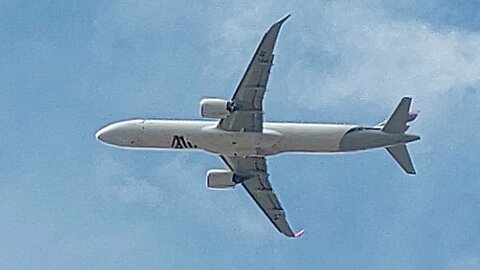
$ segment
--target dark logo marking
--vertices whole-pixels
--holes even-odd
[[[198,148],[198,146],[185,139],[184,136],[181,136],[175,135],[173,138],[171,146],[173,148],[180,149],[187,148]]]

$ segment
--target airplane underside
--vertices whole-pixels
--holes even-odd
[[[124,121],[110,125],[99,132],[99,139],[117,147],[180,150],[203,150],[211,153],[229,156],[252,157],[262,157],[291,152],[306,153],[323,153],[356,151],[398,145],[417,140],[419,136],[402,133],[386,133],[377,128],[371,128],[349,125],[289,123],[266,123],[263,132],[233,132],[221,130],[216,127],[215,122],[205,121],[137,119]]]
[[[344,134],[355,126],[345,125],[316,124],[272,123],[266,123],[263,132],[235,132],[225,131],[217,128],[215,122],[205,121],[163,120],[139,120],[129,120],[113,124],[102,130],[99,140],[121,147],[181,150],[204,150],[208,152],[230,156],[266,156],[289,152],[337,152],[342,150],[338,147]],[[118,136],[119,132],[123,135]]]
[[[282,25],[290,16],[290,14],[272,25],[264,35],[234,93],[230,100],[211,98],[201,99],[200,110],[203,117],[216,119],[217,121],[172,120],[144,119],[122,121],[108,125],[96,133],[97,139],[109,145],[126,148],[169,150],[202,150],[218,155],[229,169],[209,170],[207,174],[207,187],[218,189],[226,189],[241,185],[278,231],[289,237],[299,238],[303,233],[303,229],[295,234],[287,221],[285,212],[269,180],[266,157],[288,152],[307,153],[327,153],[356,151],[384,147],[408,175],[416,172],[405,144],[421,139],[420,136],[405,133],[409,127],[408,123],[414,120],[419,113],[410,112],[411,98],[404,96],[395,110],[386,121],[371,127],[366,127],[351,125],[264,122],[263,101],[274,57],[273,53],[276,40]]]

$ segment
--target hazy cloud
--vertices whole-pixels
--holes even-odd
[[[340,4],[333,4],[327,7],[324,20],[325,24],[312,24],[312,31],[309,38],[304,41],[305,50],[312,50],[315,54],[328,53],[338,58],[337,62],[329,68],[330,73],[322,72],[317,66],[305,64],[304,60],[297,61],[289,75],[289,90],[292,97],[296,88],[303,89],[300,100],[314,106],[342,100],[357,99],[368,99],[381,105],[386,101],[395,102],[400,96],[411,95],[421,101],[423,107],[433,108],[438,107],[436,96],[444,94],[451,88],[475,83],[480,75],[480,35],[476,33],[460,32],[439,32],[422,23],[414,21],[402,22],[392,20],[381,10],[363,7],[355,8]],[[318,69],[317,73],[308,69]],[[308,72],[303,72],[306,66]]]
[[[6,51],[0,88],[8,90],[0,98],[0,121],[9,121],[2,135],[4,147],[0,158],[4,167],[2,182],[0,265],[8,269],[46,268],[51,269],[101,268],[106,269],[226,269],[264,268],[281,269],[321,267],[327,269],[478,269],[479,205],[478,127],[480,123],[478,33],[472,31],[474,24],[478,4],[442,1],[409,1],[417,10],[389,8],[391,1],[209,1],[185,1],[125,0],[105,2],[85,1],[59,6],[60,1],[1,1],[3,47]],[[307,229],[307,234],[300,240],[287,239],[277,232],[241,186],[232,191],[207,190],[204,176],[208,169],[224,167],[219,158],[206,154],[124,151],[103,146],[93,138],[94,131],[107,123],[130,117],[198,117],[198,99],[204,95],[230,97],[262,35],[274,21],[291,12],[293,16],[283,27],[276,50],[276,57],[266,100],[266,114],[280,120],[337,121],[379,121],[388,114],[402,95],[414,96],[414,106],[423,112],[411,130],[420,133],[423,140],[410,146],[419,174],[415,177],[405,176],[385,151],[346,155],[289,155],[269,159],[271,180],[293,227]],[[445,19],[460,18],[452,29],[440,19],[441,26],[429,24],[429,17],[439,18],[435,8],[441,6]]]
[[[136,178],[126,166],[123,166],[117,161],[111,157],[105,155],[97,158],[95,161],[97,182],[98,186],[103,193],[105,195],[109,198],[113,198],[125,203],[140,203],[150,205],[156,205],[162,200],[162,193],[160,189],[149,181],[143,178]]]
[[[304,6],[309,7],[293,13],[293,17],[284,28],[280,42],[282,47],[290,49],[282,51],[281,62],[289,67],[274,67],[274,72],[283,72],[287,74],[276,74],[277,85],[281,85],[282,89],[275,89],[280,94],[269,97],[281,100],[288,105],[295,100],[295,107],[299,104],[306,105],[313,109],[323,106],[344,106],[345,102],[356,102],[360,100],[389,108],[398,101],[401,96],[412,95],[423,109],[440,109],[438,97],[453,88],[461,88],[476,83],[480,75],[480,34],[454,29],[434,29],[424,22],[412,20],[408,21],[399,21],[392,18],[385,10],[354,2],[333,2],[318,6],[303,0]],[[265,32],[270,24],[263,25],[267,17],[270,23],[282,16],[268,8],[273,4],[267,0],[254,7],[238,2],[234,5],[235,15],[225,20],[220,30],[224,43],[214,48],[216,58],[221,52],[229,65],[237,64],[243,67],[247,62],[245,49],[254,52],[249,44],[258,42],[260,33]],[[283,6],[293,6],[287,0]],[[259,16],[251,16],[250,11]],[[243,62],[238,63],[240,55]]]
[[[165,216],[176,215],[177,211],[184,212],[196,223],[207,223],[223,233],[236,232],[244,232],[248,239],[253,235],[260,237],[267,237],[270,233],[275,233],[266,219],[250,198],[240,185],[234,190],[223,191],[219,190],[210,190],[206,187],[204,166],[192,165],[192,160],[187,159],[187,155],[179,155],[162,165],[154,167],[147,171],[142,170],[142,177],[137,176],[128,165],[105,155],[96,159],[96,170],[97,182],[99,189],[106,198],[129,204],[139,204],[155,208]],[[208,218],[213,212],[222,213],[214,223]],[[249,207],[238,207],[246,201]]]

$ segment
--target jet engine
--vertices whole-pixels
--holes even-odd
[[[208,188],[222,189],[231,188],[232,188],[237,184],[234,180],[235,176],[233,172],[227,170],[219,169],[212,169],[214,170],[209,170],[207,173],[207,184]]]
[[[203,117],[210,118],[215,118],[217,119],[222,118],[226,118],[232,111],[232,102],[220,99],[206,98],[208,99],[202,99],[200,105],[201,103],[201,114]]]

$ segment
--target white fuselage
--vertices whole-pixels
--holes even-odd
[[[349,125],[327,124],[281,123],[264,123],[264,129],[262,133],[254,132],[230,132],[217,128],[217,122],[211,121],[189,120],[160,120],[138,119],[118,122],[107,126],[97,133],[97,138],[106,143],[120,147],[162,149],[175,149],[190,150],[201,149],[212,153],[233,156],[264,156],[273,155],[285,152],[335,152],[340,151],[340,142],[347,131],[355,126]]]

